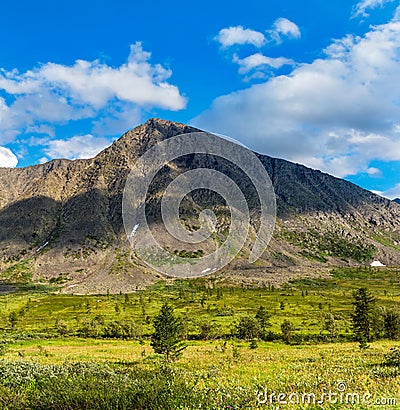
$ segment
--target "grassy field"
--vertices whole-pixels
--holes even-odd
[[[138,327],[137,331],[148,335],[152,330],[151,319],[165,301],[169,301],[187,324],[189,336],[197,332],[197,323],[204,321],[209,321],[219,328],[220,334],[229,334],[233,322],[242,315],[254,314],[260,305],[264,306],[271,315],[272,331],[279,331],[281,322],[286,319],[292,321],[301,334],[321,334],[321,318],[325,311],[342,317],[340,332],[344,334],[350,334],[350,316],[352,312],[352,293],[355,289],[366,286],[377,299],[377,306],[389,308],[399,307],[400,297],[400,270],[391,269],[366,269],[340,269],[333,271],[331,279],[304,279],[292,282],[277,290],[272,287],[248,289],[244,288],[224,287],[204,278],[190,281],[177,281],[172,284],[161,282],[146,290],[127,295],[94,295],[89,296],[56,294],[54,286],[49,289],[42,285],[37,288],[24,286],[21,291],[0,296],[0,329],[13,333],[36,333],[57,334],[57,323],[62,322],[67,328],[67,333],[76,331],[84,322],[98,318],[106,323],[112,321],[132,321]],[[14,311],[17,317],[14,329],[10,329],[9,316]]]
[[[308,346],[290,346],[282,344],[261,342],[257,349],[250,349],[245,343],[229,342],[225,345],[218,341],[203,342],[191,342],[180,360],[169,366],[177,373],[193,384],[198,395],[208,391],[211,408],[275,408],[259,402],[256,392],[259,394],[267,389],[268,394],[314,394],[317,401],[321,399],[322,395],[329,392],[340,393],[344,382],[346,386],[344,392],[360,395],[360,402],[364,394],[371,393],[370,406],[360,404],[345,406],[329,406],[329,399],[324,404],[324,408],[375,408],[377,400],[387,399],[387,403],[394,403],[392,399],[400,400],[400,368],[385,365],[385,356],[395,344],[391,342],[374,343],[365,351],[360,351],[355,343],[328,344]],[[90,339],[73,339],[63,340],[24,341],[13,343],[5,357],[7,361],[62,365],[68,363],[94,361],[98,363],[106,363],[113,369],[130,369],[157,372],[162,364],[162,359],[153,353],[147,342],[143,345],[133,341],[102,341]],[[289,404],[282,407],[290,409],[303,408]],[[322,408],[322,406],[308,406],[308,401],[304,408]],[[395,404],[384,408],[399,408]],[[192,408],[189,401],[186,408]]]
[[[121,408],[188,409],[297,408],[333,409],[400,408],[400,354],[392,349],[400,345],[397,341],[378,340],[362,351],[352,339],[350,316],[352,312],[352,291],[364,286],[376,297],[378,309],[399,307],[400,298],[400,271],[393,269],[342,269],[333,271],[330,279],[297,280],[277,290],[272,287],[257,289],[228,288],[207,279],[180,281],[168,284],[161,282],[149,289],[131,294],[92,296],[58,294],[55,288],[37,287],[25,284],[19,292],[0,295],[0,328],[2,332],[2,344],[0,363],[1,408]],[[166,364],[161,356],[154,354],[149,343],[153,317],[165,301],[169,301],[183,320],[188,347],[177,362]],[[236,339],[230,335],[234,324],[243,315],[254,316],[259,306],[264,306],[271,315],[271,342],[257,341],[257,348],[250,348],[249,342]],[[280,324],[286,319],[294,323],[296,337],[289,345],[280,340]],[[334,344],[322,324],[325,313],[331,313],[337,318],[338,334]],[[201,325],[210,323],[213,330],[211,340],[201,340]],[[113,339],[111,330],[126,328],[127,332],[116,333]],[[106,392],[110,390],[116,392],[112,397]],[[276,400],[281,392],[281,404]],[[12,380],[21,380],[17,385]]]

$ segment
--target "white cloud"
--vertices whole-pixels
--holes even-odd
[[[368,17],[369,15],[366,10],[373,9],[374,9],[378,7],[382,7],[387,3],[395,1],[396,0],[363,0],[359,2],[354,6],[353,11],[352,17],[354,18],[359,16]]]
[[[400,198],[400,182],[393,187],[383,192],[380,192],[379,194],[390,199],[393,199]]]
[[[367,174],[372,177],[381,177],[382,175],[382,171],[379,169],[375,167],[371,167],[366,170],[366,172]]]
[[[250,29],[246,29],[242,26],[232,26],[230,27],[221,29],[217,36],[214,38],[224,47],[229,47],[234,45],[238,45],[251,44],[257,47],[260,47],[265,44],[266,39],[263,33]]]
[[[267,30],[268,35],[267,37],[261,32],[250,29],[246,29],[242,26],[233,26],[221,29],[215,39],[217,41],[225,48],[237,45],[251,44],[257,47],[262,47],[267,43],[273,41],[280,43],[282,40],[282,36],[297,39],[301,37],[301,33],[299,27],[293,22],[285,18],[279,18],[274,22],[271,30]]]
[[[14,168],[18,164],[18,160],[16,156],[10,149],[3,147],[0,146],[0,167],[9,167]]]
[[[112,67],[97,60],[93,61],[78,60],[71,66],[62,65],[49,62],[26,72],[0,70],[0,89],[7,93],[10,101],[7,106],[5,99],[0,98],[0,140],[10,141],[17,135],[35,127],[42,127],[57,123],[63,123],[73,120],[98,117],[98,115],[107,116],[107,111],[115,109],[115,104],[122,105],[131,111],[135,109],[149,109],[156,107],[171,110],[178,110],[185,107],[186,99],[180,93],[178,88],[167,81],[173,73],[159,64],[153,64],[149,62],[152,53],[144,51],[140,42],[133,44],[127,62],[118,67]]]
[[[273,27],[271,33],[272,33],[272,37],[280,41],[282,35],[285,36],[297,39],[301,37],[301,33],[299,27],[293,22],[285,18],[279,18],[274,22]]]
[[[334,42],[326,50],[326,56],[311,63],[296,66],[289,75],[275,76],[260,84],[217,98],[209,109],[193,120],[194,125],[237,138],[255,150],[274,156],[281,157],[329,172],[340,177],[368,171],[371,160],[400,161],[400,55],[400,22],[394,21],[374,27],[362,37],[348,36]]]
[[[48,147],[43,150],[48,157],[53,158],[80,159],[91,158],[97,155],[97,154],[112,143],[107,138],[97,138],[92,135],[88,134],[89,135],[75,136],[65,140],[53,140],[48,143]],[[42,160],[49,160],[46,158],[42,158]]]
[[[215,38],[221,45],[225,48],[235,45],[251,44],[257,47],[261,47],[267,43],[281,43],[283,36],[297,38],[301,36],[300,30],[296,24],[285,18],[280,18],[275,21],[271,30],[267,30],[267,38],[263,33],[249,29],[244,29],[243,26],[236,26],[222,29]],[[250,76],[246,76],[243,80],[258,79],[264,79],[266,76],[264,70],[278,69],[285,65],[295,65],[294,61],[284,57],[269,57],[259,52],[248,56],[241,58],[235,53],[232,58],[233,62],[239,65],[239,74],[248,74],[250,71],[255,70]]]
[[[40,158],[38,162],[40,163],[38,164],[43,164],[49,161],[49,158],[45,157],[41,157],[43,158]]]
[[[263,66],[267,66],[276,69],[280,68],[285,65],[293,65],[294,61],[283,57],[275,58],[271,58],[264,55],[260,53],[256,53],[249,56],[245,58],[241,59],[236,55],[234,55],[233,61],[240,65],[239,72],[241,74],[245,74],[255,68],[259,68]]]

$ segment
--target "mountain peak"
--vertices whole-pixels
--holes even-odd
[[[139,125],[132,129],[126,132],[110,146],[98,154],[94,159],[110,162],[131,166],[134,161],[151,147],[162,141],[184,133],[198,132],[201,131],[185,124],[157,118],[150,118],[146,123]]]
[[[153,132],[156,131],[160,132],[166,139],[181,133],[196,132],[200,131],[200,130],[182,123],[162,119],[158,118],[151,118],[146,121],[146,123],[136,128],[132,131],[134,131],[139,128],[144,130]]]
[[[192,126],[152,117],[145,123],[127,132],[93,159],[79,160],[54,160],[46,164],[16,169],[0,169],[0,274],[21,259],[29,262],[30,270],[37,278],[69,278],[65,292],[93,293],[131,291],[158,279],[137,259],[132,259],[122,220],[122,199],[126,180],[138,158],[157,143],[180,134],[200,131]],[[240,257],[231,264],[230,275],[235,282],[265,284],[284,270],[286,279],[314,271],[318,273],[340,265],[359,266],[377,258],[387,265],[398,265],[400,258],[400,216],[399,206],[349,182],[287,161],[259,155],[259,159],[270,176],[276,195],[278,210],[277,228],[269,247],[256,267],[249,265]],[[195,160],[187,158],[179,162],[179,167],[165,170],[154,183],[154,192],[148,203],[152,228],[159,238],[167,238],[159,214],[158,203],[152,199],[161,198],[168,182],[177,174],[197,168],[212,168],[233,178],[249,200],[250,210],[256,214],[258,201],[246,178],[235,167],[221,160],[211,161],[200,155]],[[197,191],[182,207],[185,226],[198,226],[196,216],[202,205],[211,206],[220,217],[219,231],[200,249],[207,253],[224,241],[229,220],[218,197]],[[171,249],[186,253],[199,252],[199,244],[170,244]]]

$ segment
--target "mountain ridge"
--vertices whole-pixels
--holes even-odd
[[[93,158],[76,160],[61,159],[25,168],[0,169],[0,276],[22,260],[28,260],[29,271],[35,279],[66,281],[64,291],[86,293],[117,292],[122,289],[128,291],[145,286],[159,279],[160,275],[130,256],[130,248],[123,229],[121,203],[126,179],[136,159],[158,142],[179,134],[200,131],[187,125],[159,119],[150,119],[144,124],[130,130]],[[241,256],[222,272],[224,278],[251,284],[272,282],[279,276],[278,271],[287,270],[287,276],[326,272],[333,266],[367,264],[371,258],[380,258],[386,265],[398,265],[400,261],[400,206],[351,183],[310,168],[284,160],[257,154],[270,176],[277,196],[278,214],[277,227],[269,247],[257,266],[249,266]],[[199,156],[178,162],[179,173],[207,160]],[[218,161],[216,166],[231,172],[228,165]]]

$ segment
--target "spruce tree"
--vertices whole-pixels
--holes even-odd
[[[353,293],[353,300],[354,312],[352,316],[352,321],[353,331],[356,337],[357,341],[363,341],[370,342],[372,338],[372,330],[373,316],[375,300],[368,290],[365,288],[360,288]]]
[[[155,330],[151,337],[151,345],[156,354],[163,354],[168,361],[177,358],[181,352],[186,348],[182,341],[181,335],[183,329],[181,320],[174,315],[173,307],[166,302],[161,308],[159,314],[154,319],[153,325]]]
[[[255,319],[258,320],[260,327],[262,332],[265,332],[266,328],[271,326],[270,319],[270,315],[266,310],[264,306],[260,306],[255,316]]]
[[[286,319],[281,323],[281,329],[284,341],[287,343],[289,343],[292,337],[293,332],[295,329],[295,328],[292,322]]]
[[[389,310],[385,312],[384,312],[383,316],[384,324],[385,336],[391,340],[395,340],[399,338],[400,336],[400,315],[397,311],[393,310]]]

